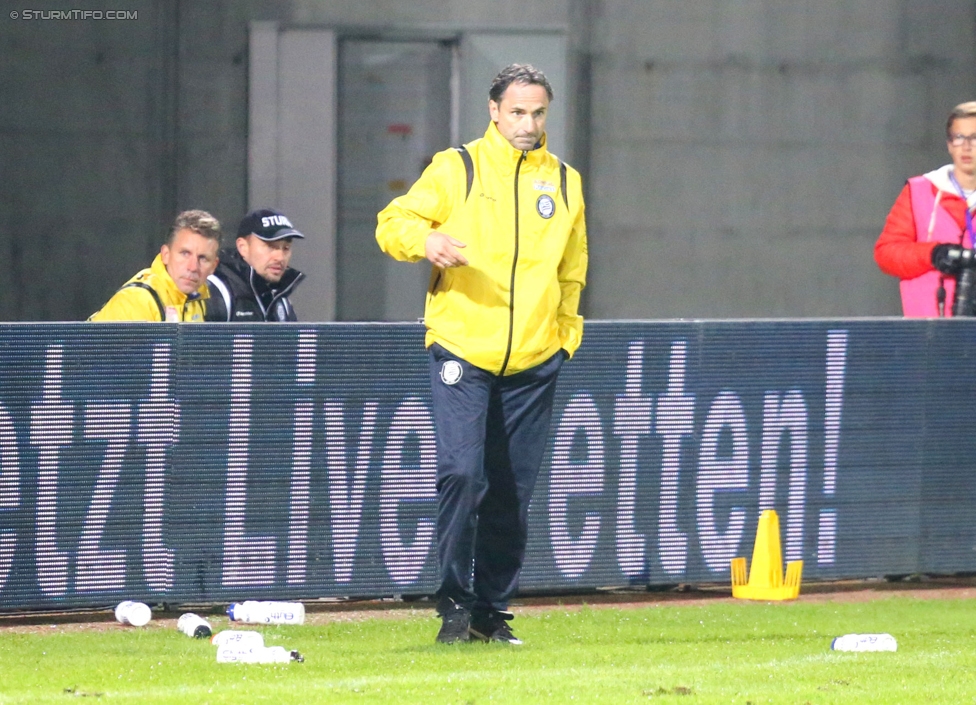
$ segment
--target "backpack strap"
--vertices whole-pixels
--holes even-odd
[[[469,196],[473,185],[474,173],[473,161],[470,154],[464,146],[454,148],[456,149],[464,164],[466,172],[466,189],[465,200]],[[564,203],[569,209],[567,187],[567,167],[565,163],[560,160],[560,189]]]
[[[463,145],[454,149],[459,153],[459,154],[464,164],[466,172],[466,188],[465,201],[470,193],[472,188],[474,176],[474,168],[473,161],[470,154]]]
[[[158,307],[160,315],[160,322],[166,322],[166,317],[165,308],[156,290],[144,282],[131,282],[124,285],[122,289],[134,287],[146,290],[150,293]]]
[[[567,167],[565,163],[560,160],[560,189],[567,211],[569,207],[567,189]]]

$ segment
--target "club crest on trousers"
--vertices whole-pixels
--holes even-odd
[[[443,361],[440,372],[440,379],[447,385],[454,385],[462,378],[462,368],[459,362],[452,360],[448,360],[444,362]]]

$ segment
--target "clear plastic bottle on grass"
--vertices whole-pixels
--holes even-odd
[[[243,630],[223,630],[211,638],[211,643],[219,647],[235,645],[237,648],[244,649],[264,646],[263,636],[260,632]]]
[[[243,648],[232,644],[219,647],[216,656],[217,663],[253,663],[266,664],[298,662],[303,662],[304,658],[298,651],[286,649],[280,646],[263,647],[256,646],[249,648]]]
[[[233,621],[256,624],[289,624],[300,625],[304,623],[305,613],[304,605],[300,602],[262,601],[246,601],[242,603],[232,603],[227,610],[228,617]]]
[[[887,633],[873,633],[871,634],[848,634],[832,639],[831,649],[837,651],[860,652],[883,651],[897,651],[897,643],[894,637]]]

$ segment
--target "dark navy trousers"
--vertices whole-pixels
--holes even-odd
[[[475,612],[505,611],[517,588],[527,541],[528,507],[547,444],[556,380],[566,354],[562,351],[535,367],[510,376],[497,376],[472,365],[435,344],[430,347],[430,377],[437,442],[438,548],[440,583],[437,595],[443,605],[446,597]]]

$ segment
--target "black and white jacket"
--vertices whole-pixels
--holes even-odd
[[[252,267],[243,260],[236,248],[227,248],[220,252],[220,262],[215,272],[208,279],[210,297],[207,301],[205,320],[209,322],[280,322],[297,321],[297,317],[289,298],[299,283],[305,278],[304,274],[292,268],[287,269],[279,282],[272,286],[255,272]]]

